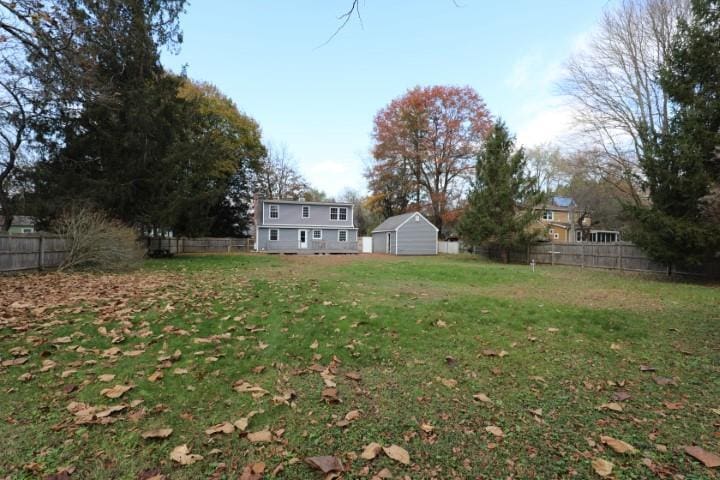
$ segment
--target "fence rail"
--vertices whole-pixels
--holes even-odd
[[[208,237],[188,238],[184,237],[168,238],[149,237],[145,241],[149,252],[158,251],[164,251],[170,254],[195,253],[210,253],[247,251],[251,251],[254,246],[254,239],[250,238],[219,237]]]
[[[668,274],[668,267],[653,260],[635,244],[629,242],[605,243],[594,243],[584,242],[563,244],[557,243],[542,243],[530,245],[526,250],[517,250],[510,252],[509,258],[510,262],[528,263],[532,260],[539,264],[564,265],[614,270],[660,274]],[[720,278],[720,262],[711,260],[697,267],[679,266],[674,266],[672,273],[680,275],[713,278]],[[486,249],[476,249],[476,253],[483,254],[492,258],[499,258],[498,252]]]

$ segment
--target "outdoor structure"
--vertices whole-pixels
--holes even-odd
[[[384,253],[398,255],[436,255],[438,251],[438,229],[419,212],[411,212],[388,218],[372,231],[372,245],[373,253]]]
[[[255,205],[255,226],[256,250],[260,252],[275,253],[319,254],[324,253],[358,253],[358,244],[357,229],[354,225],[353,205],[349,203],[335,202],[315,202],[284,200],[258,199]]]
[[[541,207],[542,213],[539,222],[540,226],[547,229],[547,240],[554,243],[573,243],[582,242],[582,231],[578,222],[583,212],[578,207],[573,198],[561,196],[553,196],[548,204]],[[612,243],[620,241],[620,232],[613,230],[600,230],[590,229],[585,242],[602,243]],[[584,219],[584,225],[589,225],[591,220],[589,215]]]
[[[14,216],[10,227],[7,233],[13,234],[22,233],[35,233],[35,221],[33,217],[20,215]],[[4,224],[4,217],[0,214],[0,225]]]

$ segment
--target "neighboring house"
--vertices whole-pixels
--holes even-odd
[[[556,243],[574,243],[582,241],[582,231],[578,222],[582,214],[583,210],[579,209],[573,198],[561,196],[553,196],[548,204],[541,207],[542,213],[538,223],[547,230],[547,240]],[[620,232],[612,230],[600,230],[590,229],[588,242],[611,243],[620,241]],[[584,220],[584,226],[590,225],[590,217],[586,216]]]
[[[11,234],[24,233],[35,233],[35,218],[28,216],[14,216],[10,227],[7,233]],[[0,216],[0,229],[4,224],[5,218],[2,216]]]
[[[358,253],[358,244],[357,229],[354,225],[353,204],[338,202],[314,202],[287,200],[258,199],[255,203],[255,218],[256,250],[261,252],[280,253]]]
[[[398,255],[436,255],[438,251],[438,229],[419,212],[411,212],[388,218],[372,231],[373,253],[384,253]]]

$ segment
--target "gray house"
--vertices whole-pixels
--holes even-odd
[[[372,231],[373,253],[385,253],[397,255],[436,255],[438,251],[438,229],[419,212],[411,212],[388,218]]]
[[[354,225],[353,205],[349,203],[335,202],[309,202],[303,201],[259,199],[255,205],[256,239],[256,250],[261,252],[276,253],[358,253],[357,230]]]

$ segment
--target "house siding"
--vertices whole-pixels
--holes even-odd
[[[353,210],[352,206],[338,205],[322,205],[295,203],[291,204],[287,203],[275,203],[271,200],[263,201],[261,226],[279,225],[277,226],[300,225],[311,227],[316,226],[353,228]],[[335,208],[347,208],[347,219],[342,221],[338,220],[330,220],[330,207]],[[278,218],[270,218],[270,205],[277,205],[279,210],[278,214]],[[302,218],[302,206],[307,206],[311,209],[309,218]]]
[[[386,244],[387,240],[387,235],[390,234],[390,244],[391,254],[397,254],[395,249],[396,245],[396,232],[379,232],[372,234],[372,249],[373,253],[387,253]]]
[[[278,241],[269,241],[269,231],[276,228],[269,226],[263,226],[258,228],[258,250],[263,251],[305,251],[312,252],[337,251],[358,252],[357,237],[357,230],[349,228],[313,228],[311,225],[306,228],[296,227],[278,227]],[[299,249],[299,230],[307,229],[308,249]],[[347,242],[341,242],[338,241],[338,230],[347,230]],[[312,240],[312,230],[322,230],[322,240]]]
[[[397,255],[433,255],[437,254],[437,232],[433,226],[421,218],[417,222],[414,218],[410,218],[407,222],[400,226],[398,230]]]

